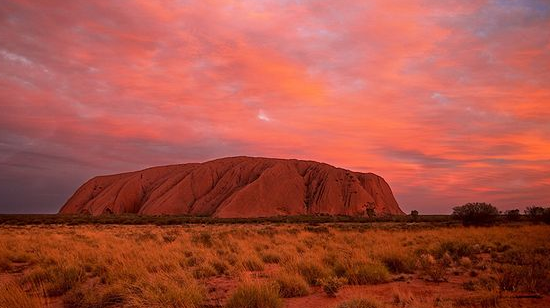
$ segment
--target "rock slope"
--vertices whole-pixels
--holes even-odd
[[[205,215],[217,217],[264,217],[282,215],[321,214],[365,216],[368,207],[374,209],[375,213],[399,215],[403,214],[396,201],[388,184],[380,177],[371,173],[360,173],[334,167],[327,164],[309,161],[248,157],[229,157],[202,163],[194,163],[156,167],[134,172],[94,177],[79,188],[59,211],[66,214],[84,213],[95,215],[110,213],[133,213],[154,215],[167,214]]]

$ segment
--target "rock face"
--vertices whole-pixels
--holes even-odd
[[[334,167],[327,164],[309,161],[245,157],[233,157],[219,159],[203,163],[194,163],[156,167],[134,172],[94,177],[79,188],[61,209],[60,213],[74,214],[85,213],[96,215],[111,213],[132,213],[156,215],[169,214],[205,215],[217,217],[264,217],[282,215],[318,214],[365,216],[368,207],[374,209],[375,213],[399,215],[403,214],[396,201],[388,184],[380,177],[371,173],[360,173]]]

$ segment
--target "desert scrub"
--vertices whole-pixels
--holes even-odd
[[[224,308],[281,308],[283,304],[282,300],[279,296],[279,291],[277,285],[268,283],[250,283],[244,283],[238,286],[236,290],[232,293],[227,302]]]
[[[37,296],[33,296],[25,291],[18,285],[14,283],[4,283],[0,285],[0,308],[38,308],[49,307],[48,303],[42,298]]]
[[[444,257],[447,254],[452,257],[452,259],[456,261],[463,257],[473,258],[475,253],[477,253],[480,251],[476,251],[473,246],[465,242],[461,241],[444,241],[435,249],[433,254],[439,259]]]
[[[192,274],[194,278],[199,279],[211,277],[217,275],[217,271],[216,270],[212,265],[208,264],[202,264],[192,270]]]
[[[126,296],[124,288],[118,285],[109,286],[89,288],[79,287],[73,289],[66,294],[63,299],[63,303],[65,307],[78,308],[99,308],[121,306],[126,302]]]
[[[47,266],[49,267],[35,269],[23,278],[23,282],[29,282],[35,285],[43,285],[45,292],[50,296],[57,296],[62,295],[73,288],[83,280],[85,274],[83,269],[72,266]]]
[[[546,262],[542,260],[539,262],[528,265],[513,265],[507,264],[502,266],[497,269],[497,281],[500,289],[506,291],[523,291],[525,292],[550,293],[550,270],[546,260]]]
[[[273,251],[264,251],[266,252],[261,252],[260,255],[263,262],[268,263],[279,263],[281,260],[281,256],[280,254]]]
[[[415,263],[413,258],[409,254],[396,252],[389,252],[391,253],[386,253],[380,257],[381,261],[391,273],[395,274],[406,273],[412,273],[415,268]]]
[[[261,259],[260,259],[255,255],[251,255],[248,257],[244,258],[241,262],[241,266],[245,269],[249,271],[260,271],[264,269],[264,265]]]
[[[382,264],[374,262],[359,261],[346,265],[344,277],[348,280],[349,284],[356,285],[376,284],[388,282],[390,277],[388,269]]]
[[[203,287],[190,277],[183,275],[153,275],[155,276],[145,277],[138,285],[129,286],[129,293],[127,297],[127,301],[130,307],[175,308],[200,308],[204,301],[206,293]]]
[[[300,297],[309,294],[309,288],[308,284],[303,277],[295,273],[283,272],[275,276],[275,281],[279,288],[279,293],[281,297],[285,298]]]
[[[224,275],[229,273],[229,264],[223,260],[212,260],[210,263],[211,266],[215,271],[217,275]]]
[[[206,247],[212,247],[214,242],[212,234],[210,232],[202,231],[192,235],[191,240],[192,242],[196,244],[200,244]]]
[[[347,279],[339,277],[331,276],[326,278],[322,278],[318,280],[318,284],[320,285],[327,296],[332,297],[336,297],[336,295],[342,286],[346,283],[347,283]]]
[[[445,281],[445,267],[435,259],[432,255],[428,254],[424,254],[419,257],[418,264],[424,275],[429,281],[437,282],[441,282]]]
[[[309,285],[318,285],[318,280],[327,277],[329,273],[325,267],[321,263],[311,259],[307,260],[301,260],[290,266],[297,272],[306,280]]]
[[[337,308],[383,308],[384,306],[376,301],[369,299],[353,299],[342,303],[337,306]]]

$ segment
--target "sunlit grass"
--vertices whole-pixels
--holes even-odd
[[[388,283],[402,275],[414,275],[431,283],[441,283],[457,273],[468,276],[469,281],[459,288],[465,292],[474,292],[468,298],[448,300],[447,305],[476,305],[476,301],[485,304],[504,305],[499,292],[522,292],[545,294],[550,293],[550,227],[545,225],[503,226],[484,228],[453,228],[381,230],[374,228],[366,231],[348,226],[307,227],[291,224],[271,226],[259,225],[168,226],[64,226],[0,227],[0,273],[11,279],[0,288],[0,307],[44,307],[50,298],[60,298],[66,307],[200,307],[209,300],[208,281],[222,278],[232,281],[222,302],[229,307],[246,304],[250,307],[279,307],[287,298],[307,296],[318,291],[324,296],[323,287],[331,286],[326,282],[341,278],[335,292],[341,288]],[[361,307],[366,304],[358,300],[342,303],[343,307]],[[417,302],[399,294],[397,302],[403,303],[411,301],[420,307]],[[433,307],[433,303],[422,303],[421,307]]]

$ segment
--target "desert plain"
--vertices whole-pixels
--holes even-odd
[[[0,308],[64,307],[87,308],[118,307],[170,307],[197,308],[201,307],[254,308],[347,308],[518,307],[550,307],[550,226],[519,222],[487,227],[469,227],[424,223],[336,223],[318,224],[296,223],[218,224],[188,224],[173,226],[139,225],[0,225]]]

